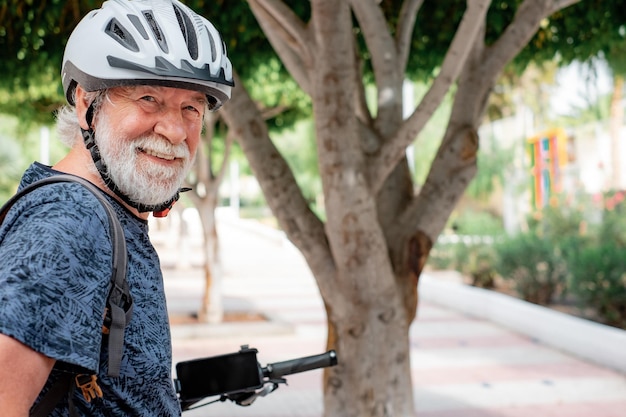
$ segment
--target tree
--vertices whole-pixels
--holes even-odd
[[[189,176],[187,183],[190,187],[189,197],[198,212],[202,227],[204,263],[203,267],[205,283],[201,306],[198,315],[199,320],[205,322],[221,322],[223,318],[223,309],[221,301],[221,272],[219,254],[219,242],[216,225],[215,210],[218,205],[219,189],[227,168],[233,140],[231,136],[226,136],[220,165],[214,162],[214,143],[217,139],[215,131],[218,117],[216,113],[205,114],[205,131],[202,137],[202,145],[198,147],[198,153],[193,168],[193,173]]]
[[[237,137],[264,192],[267,201],[287,236],[302,252],[317,281],[328,313],[329,346],[338,350],[340,365],[327,371],[325,389],[325,416],[413,416],[413,398],[410,372],[408,331],[417,307],[417,283],[430,249],[476,171],[477,131],[492,87],[500,74],[537,32],[543,20],[577,0],[547,1],[528,0],[521,2],[499,33],[490,32],[486,19],[490,1],[469,1],[428,92],[406,121],[402,116],[402,86],[407,70],[415,21],[423,1],[408,0],[395,10],[389,3],[358,0],[311,0],[309,20],[303,20],[285,2],[274,0],[248,0],[249,5],[280,58],[302,89],[312,97],[319,168],[324,191],[326,222],[314,214],[297,187],[294,175],[271,141],[268,132],[245,88],[235,89],[232,100],[224,107],[224,118]],[[418,193],[414,193],[404,153],[455,82],[457,91],[447,129],[428,176]],[[364,97],[363,64],[370,64],[377,90],[375,109],[370,111]],[[359,44],[367,47],[369,62],[364,63]],[[391,20],[384,11],[398,11]]]

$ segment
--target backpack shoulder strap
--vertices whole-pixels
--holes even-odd
[[[132,314],[132,300],[126,280],[127,258],[126,243],[122,227],[112,206],[97,187],[83,178],[67,174],[62,174],[45,178],[27,186],[11,198],[0,210],[0,224],[4,219],[8,211],[20,198],[36,189],[49,184],[64,182],[72,182],[81,184],[95,196],[104,208],[108,218],[113,250],[112,261],[111,286],[107,301],[107,317],[104,324],[108,328],[109,366],[108,376],[118,377],[121,365],[121,359],[123,351],[123,342],[124,330]]]
[[[109,227],[112,238],[112,270],[110,280],[110,288],[107,300],[106,315],[103,326],[104,332],[108,334],[108,375],[114,377],[119,376],[123,351],[124,331],[132,315],[132,299],[126,279],[127,259],[126,243],[122,227],[112,206],[102,194],[99,188],[83,178],[67,174],[62,174],[48,177],[31,184],[18,192],[0,208],[0,224],[3,222],[10,208],[23,196],[45,185],[63,182],[72,182],[81,184],[95,196],[104,208],[109,221]],[[57,394],[43,397],[39,404],[51,402],[53,407],[59,399]],[[59,389],[50,389],[49,393],[68,391],[63,388]]]

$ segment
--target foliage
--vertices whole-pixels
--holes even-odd
[[[40,129],[33,129],[23,125],[18,118],[2,115],[0,117],[0,203],[4,202],[8,197],[14,193],[24,170],[33,160],[37,159],[41,152],[40,147],[40,137],[41,133]],[[51,137],[49,153],[50,159],[53,162],[60,152],[62,147],[61,143],[55,144]],[[52,137],[55,132],[51,132]]]
[[[541,26],[530,42],[515,59],[511,67],[521,74],[530,61],[541,62],[549,62],[555,60],[562,66],[577,60],[585,61],[595,57],[603,57],[607,59],[612,69],[619,74],[626,73],[626,11],[621,0],[586,0],[562,10],[542,22]],[[409,59],[409,67],[415,79],[423,79],[432,76],[449,45],[455,29],[458,25],[465,9],[465,0],[449,0],[442,8],[440,2],[424,2],[417,17],[416,27],[412,45],[412,53]],[[500,0],[491,2],[487,17],[488,22],[485,37],[488,44],[492,43],[512,21],[521,0]],[[385,0],[380,3],[386,13],[392,32],[401,0]]]
[[[445,132],[445,127],[450,115],[453,98],[453,94],[448,94],[441,105],[437,109],[419,134],[411,150],[414,158],[413,174],[416,184],[423,184],[429,171],[432,161],[436,154],[440,139]],[[417,82],[413,83],[415,104],[416,106],[428,90],[425,82]]]
[[[15,142],[11,140],[9,140],[7,136],[0,135],[0,172],[3,172],[0,176],[0,205],[4,203],[14,193],[23,169],[21,161],[22,157],[21,151]]]
[[[577,204],[569,204],[566,200],[555,206],[546,208],[529,223],[530,231],[507,239],[498,248],[498,272],[505,278],[513,279],[517,287],[541,289],[552,278],[554,291],[566,291],[576,298],[580,307],[593,309],[599,320],[617,327],[626,328],[626,262],[623,254],[626,249],[626,226],[624,192],[611,193],[596,200],[601,203],[601,207],[594,206],[579,198]]]
[[[481,244],[474,249],[471,253],[468,264],[466,265],[467,273],[472,279],[472,285],[478,287],[491,289],[495,287],[495,279],[497,274],[496,267],[497,256],[494,249],[493,245],[487,244]]]
[[[565,293],[572,289],[569,283],[570,275],[576,272],[572,262],[579,256],[581,248],[590,246],[589,225],[593,209],[585,202],[585,196],[578,196],[576,205],[567,199],[562,199],[534,214],[528,221],[529,231],[504,238],[496,247],[498,259],[498,273],[504,278],[512,281],[521,297],[526,300],[544,305],[549,304],[556,295]]]
[[[574,236],[578,234],[580,229],[580,225],[585,219],[585,210],[581,210],[585,205],[569,206],[565,200],[558,200],[552,205],[547,206],[540,211],[532,215],[528,222],[529,228],[541,238],[555,244],[568,236]]]
[[[601,242],[597,245],[589,245],[582,248],[569,260],[572,273],[571,284],[571,291],[577,295],[579,305],[593,307],[601,318],[607,324],[626,329],[626,259],[624,255],[625,249],[624,245],[611,242]]]
[[[489,243],[471,243],[462,241],[452,245],[448,245],[448,250],[452,251],[453,255],[453,263],[452,268],[460,272],[471,279],[471,285],[483,288],[491,289],[495,287],[496,267],[495,269],[497,258],[493,246]]]
[[[457,233],[464,235],[482,236],[491,237],[498,236],[502,234],[504,230],[501,218],[489,212],[483,210],[469,209],[461,210],[451,216],[449,221],[450,227]]]
[[[3,75],[0,84],[0,112],[19,114],[27,121],[51,123],[52,112],[63,100],[59,75],[65,43],[75,25],[88,11],[100,6],[101,0],[55,1],[40,2],[9,0],[0,5],[0,71]],[[544,23],[529,45],[516,59],[516,65],[521,71],[531,60],[550,61],[557,55],[563,64],[577,60],[586,60],[599,54],[605,57],[617,73],[626,72],[626,47],[624,21],[625,9],[619,0],[591,0],[576,4],[558,13]],[[234,67],[246,81],[254,79],[257,68],[276,60],[276,56],[251,12],[246,2],[187,0],[187,4],[208,18],[223,35]],[[438,2],[424,2],[417,18],[408,68],[410,77],[419,81],[433,76],[448,46],[465,9],[465,0],[451,0],[442,8]],[[520,0],[502,0],[492,2],[488,15],[487,41],[495,39],[512,19]],[[381,3],[389,22],[390,30],[394,32],[401,0],[386,0]],[[289,0],[285,2],[295,13],[306,21],[310,10],[307,2]],[[280,81],[261,83],[283,86],[289,78],[281,65],[274,74]],[[289,87],[285,91],[296,91]]]
[[[577,297],[580,304],[594,308],[598,315],[608,324],[626,329],[626,259],[624,255],[626,248],[626,205],[623,201],[625,197],[623,192],[612,192],[597,200],[602,204],[602,221],[591,230],[588,237],[570,250],[567,257],[571,274],[570,289]]]
[[[246,85],[251,96],[262,106],[262,110],[266,115],[265,119],[271,129],[278,130],[291,127],[298,121],[311,115],[311,102],[310,97],[300,90],[295,81],[288,76],[281,61],[274,57],[253,67],[248,70],[249,74]]]
[[[293,171],[300,189],[312,208],[323,217],[323,207],[318,207],[317,197],[322,195],[322,188],[316,156],[316,143],[314,134],[314,130],[311,119],[297,123],[292,129],[284,130],[281,135],[276,137],[275,144],[288,163]]]
[[[449,233],[442,234],[429,254],[428,266],[437,269],[455,269],[472,278],[472,285],[488,288],[492,288],[496,274],[495,267],[497,257],[492,244],[504,231],[501,219],[486,211],[471,209],[465,209],[453,214],[449,220]]]
[[[97,5],[97,1],[65,2],[58,0],[36,4],[31,1],[9,0],[0,7],[0,69],[3,75],[0,80],[0,89],[4,91],[0,96],[0,112],[18,114],[26,121],[46,122],[50,123],[52,119],[52,112],[62,100],[62,93],[59,73],[64,44],[78,18]]]
[[[4,74],[0,79],[0,113],[19,115],[24,124],[53,123],[53,113],[64,101],[60,76],[60,72],[65,44],[73,28],[88,11],[100,7],[102,0],[85,0],[69,1],[55,0],[43,2],[9,0],[0,5],[0,73]],[[308,106],[308,102],[295,86],[275,54],[245,2],[190,0],[185,3],[206,17],[218,28],[224,39],[233,65],[246,84],[253,83],[265,87],[254,98],[265,100],[263,108],[282,106],[284,112],[270,120],[270,125],[287,126],[293,123]],[[291,1],[291,6],[303,15],[309,12],[302,2]]]
[[[564,287],[567,276],[567,267],[558,247],[548,240],[535,233],[524,233],[505,239],[497,244],[496,249],[498,256],[496,271],[504,278],[512,281],[515,289],[523,300],[546,306],[558,292]]]
[[[431,250],[427,262],[427,266],[436,270],[458,270],[459,259],[463,259],[455,252],[458,245],[452,245],[438,241]]]
[[[517,58],[516,62],[520,64],[532,57],[541,60],[549,60],[556,57],[563,64],[571,63],[576,60],[585,61],[595,57],[604,57],[617,75],[626,73],[626,23],[626,12],[621,1],[617,0],[586,0],[573,5],[555,14],[547,21],[542,26],[531,42]]]

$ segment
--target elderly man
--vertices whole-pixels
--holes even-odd
[[[34,162],[24,174],[20,187],[63,173],[81,177],[96,185],[111,203],[123,229],[128,254],[127,281],[133,301],[132,317],[126,327],[118,377],[109,375],[108,347],[102,330],[111,273],[112,246],[107,214],[98,200],[80,184],[64,182],[46,185],[17,200],[0,227],[0,408],[2,416],[28,416],[57,381],[68,375],[87,377],[87,383],[76,378],[49,415],[122,416],[173,416],[181,413],[171,377],[171,343],[159,259],[148,238],[147,219],[149,213],[167,210],[178,197],[179,187],[188,172],[200,141],[204,112],[219,108],[230,96],[233,72],[220,36],[211,23],[176,0],[109,0],[80,21],[67,43],[61,77],[69,105],[58,112],[58,134],[71,148],[66,156],[52,168]]]

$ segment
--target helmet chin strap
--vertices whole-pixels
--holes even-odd
[[[190,188],[180,188],[173,197],[169,200],[160,204],[154,205],[148,205],[132,201],[128,196],[123,193],[110,177],[108,168],[102,159],[99,149],[95,141],[95,133],[92,127],[94,108],[94,103],[92,102],[86,112],[86,120],[89,126],[87,130],[81,127],[81,131],[84,141],[86,147],[90,152],[93,161],[105,185],[127,204],[136,209],[141,213],[152,212],[154,217],[165,217],[169,213],[175,202],[179,200],[181,192],[185,192],[191,190]]]

